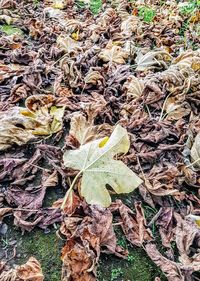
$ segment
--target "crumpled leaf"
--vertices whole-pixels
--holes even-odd
[[[41,267],[38,261],[33,257],[30,257],[26,264],[22,265],[17,268],[17,277],[25,281],[27,280],[38,281],[43,281],[44,279],[44,278]]]
[[[0,225],[4,217],[5,216],[10,213],[12,212],[12,208],[6,207],[4,208],[0,208]]]
[[[89,71],[89,72],[84,79],[84,80],[86,84],[91,84],[96,85],[100,82],[98,81],[102,81],[104,79],[102,75],[101,76],[100,72],[96,71]]]
[[[151,69],[157,66],[166,66],[166,64],[163,59],[163,57],[164,55],[169,57],[170,55],[166,51],[162,50],[159,50],[155,51],[150,51],[145,54],[143,54],[140,52],[139,51],[135,60],[137,66],[136,70],[139,71],[144,71],[148,69]]]
[[[192,273],[200,270],[200,255],[198,251],[198,246],[196,248],[196,253],[192,247],[193,245],[199,245],[200,239],[200,229],[191,219],[190,221],[188,216],[187,219],[183,219],[178,213],[173,213],[176,220],[177,224],[175,228],[172,232],[174,232],[174,240],[175,238],[177,248],[179,252],[178,262],[175,262],[163,256],[157,249],[155,244],[147,244],[145,249],[150,258],[154,261],[157,266],[159,266],[169,281],[175,280],[180,281],[188,280],[192,280]]]
[[[8,148],[14,144],[21,145],[26,143],[31,140],[35,138],[35,135],[49,135],[57,132],[62,129],[62,118],[64,113],[65,107],[60,107],[52,106],[49,108],[44,106],[36,110],[32,109],[31,111],[27,108],[17,107],[11,108],[6,111],[0,112],[0,119],[1,123],[0,134],[0,150],[4,150]],[[31,98],[36,96],[34,96],[27,98],[30,103]],[[43,96],[43,100],[46,99],[46,96]],[[27,107],[30,105],[27,102]],[[39,99],[42,99],[40,96]]]
[[[144,84],[142,80],[135,77],[136,76],[131,75],[127,80],[124,85],[123,88],[127,90],[127,95],[133,97],[133,98],[137,98],[141,96],[144,89]]]
[[[160,235],[161,237],[163,246],[164,246],[171,249],[171,242],[172,242],[174,238],[173,225],[173,215],[174,211],[172,207],[163,207],[159,210],[158,214],[154,215],[157,217],[156,222],[157,227],[158,225]],[[159,217],[158,215],[159,213]]]
[[[32,139],[34,139],[34,135],[31,133],[30,129],[37,125],[36,124],[36,123],[32,121],[32,122],[19,113],[20,112],[19,108],[14,108],[4,112],[0,112],[0,120],[1,124],[0,133],[0,150],[4,150],[10,147],[14,144],[21,145],[25,143],[26,143]]]
[[[147,228],[146,221],[144,214],[144,212],[140,202],[136,202],[135,205],[136,215],[134,215],[132,210],[125,205],[123,204],[121,200],[116,200],[116,202],[115,203],[114,201],[110,207],[111,212],[115,212],[118,211],[120,215],[121,219],[121,226],[124,233],[128,241],[132,244],[140,247],[144,244],[142,243],[153,240],[153,236],[149,228]]]
[[[121,24],[121,30],[123,35],[127,36],[131,36],[134,31],[137,30],[139,21],[137,16],[130,15],[126,18],[128,19],[123,20]]]
[[[186,219],[182,219],[180,215],[178,214],[175,215],[177,222],[175,236],[177,247],[179,251],[180,257],[179,259],[184,263],[184,259],[187,258],[185,259],[189,258],[189,255],[191,250],[190,248],[194,242],[194,241],[196,238],[198,242],[200,237],[200,230],[198,226],[191,220]]]
[[[151,243],[146,245],[145,249],[150,258],[153,260],[156,265],[160,267],[162,271],[166,276],[168,281],[183,281],[185,280],[180,268],[180,265],[164,257],[157,249],[155,244],[151,244]]]
[[[102,140],[96,140],[81,146],[78,150],[68,151],[65,152],[63,157],[65,166],[79,171],[83,174],[81,182],[81,194],[89,204],[98,204],[107,207],[111,204],[111,198],[106,188],[107,184],[111,186],[117,194],[124,193],[129,193],[139,186],[143,181],[121,161],[112,159],[113,157],[120,153],[127,153],[129,149],[130,143],[127,131],[119,125],[117,125],[111,136],[102,148],[101,145]]]
[[[194,142],[191,149],[191,157],[193,162],[195,162],[194,166],[200,168],[200,133],[198,133],[195,138]]]
[[[113,216],[109,209],[104,208],[95,205],[89,206],[82,202],[81,204],[83,209],[82,216],[80,216],[78,204],[76,210],[74,210],[73,216],[66,216],[61,226],[60,231],[61,235],[67,240],[62,252],[63,269],[62,272],[62,280],[81,280],[85,281],[92,280],[96,280],[96,268],[100,255],[100,251],[102,250],[107,253],[112,253],[120,257],[127,257],[128,252],[117,245],[117,240],[112,226]]]
[[[119,46],[114,45],[110,44],[112,45],[107,46],[107,48],[103,49],[99,54],[99,58],[103,60],[105,62],[109,62],[110,66],[111,65],[114,63],[120,64],[124,64],[126,59],[128,58],[128,53]]]
[[[80,146],[81,145],[85,144],[95,139],[99,139],[106,136],[107,134],[111,132],[111,128],[112,127],[107,124],[98,125],[94,125],[94,120],[89,117],[88,121],[84,115],[78,113],[74,115],[73,115],[71,119],[69,136],[70,136],[77,140]]]
[[[44,278],[40,264],[34,257],[30,257],[29,259],[24,265],[18,266],[14,269],[10,269],[9,271],[4,271],[1,273],[0,271],[0,280],[3,281],[43,281],[44,279]]]
[[[166,114],[164,115],[167,115],[166,119],[171,120],[178,120],[183,117],[189,115],[191,111],[191,109],[187,103],[179,101],[176,97],[169,97],[166,102],[165,104],[165,108]]]
[[[59,48],[61,48],[64,52],[68,54],[75,53],[76,53],[76,51],[81,49],[80,44],[78,41],[74,40],[70,37],[68,36],[64,36],[64,37],[60,35],[57,39],[57,43]]]
[[[200,68],[200,63],[199,50],[195,51],[187,50],[179,55],[173,62],[173,63],[177,65],[181,68],[191,68],[195,71],[198,71]]]
[[[62,281],[74,280],[91,281],[95,281],[96,279],[94,272],[93,273],[95,262],[95,254],[91,249],[90,251],[89,246],[83,245],[85,246],[78,244],[73,238],[71,239],[70,239],[62,250],[62,256],[61,258],[63,262],[62,275]]]

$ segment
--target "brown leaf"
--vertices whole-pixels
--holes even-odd
[[[196,162],[195,163],[194,166],[200,168],[200,133],[198,133],[195,138],[194,142],[191,149],[191,155],[192,161]],[[199,158],[199,162],[198,160]]]
[[[61,258],[63,262],[62,275],[62,281],[68,281],[72,280],[83,281],[95,281],[96,279],[96,275],[95,268],[96,258],[95,253],[91,250],[89,249],[89,245],[85,245],[83,246],[78,243],[72,238],[68,240],[66,244],[62,250],[62,256]]]
[[[134,245],[138,246],[142,246],[144,242],[153,240],[153,236],[150,230],[151,229],[148,229],[146,225],[146,221],[143,210],[141,204],[141,202],[136,202],[135,205],[136,215],[133,214],[132,210],[127,207],[127,206],[123,204],[121,200],[115,200],[117,201],[113,203],[110,208],[112,212],[118,211],[121,217],[122,222],[121,226],[124,233],[128,241],[129,241]]]
[[[41,267],[39,263],[34,257],[30,257],[26,264],[19,266],[16,271],[17,271],[17,277],[22,280],[25,281],[31,280],[34,281],[43,281],[44,279],[44,278]]]
[[[26,264],[19,266],[18,265],[15,269],[11,269],[8,271],[3,271],[2,274],[0,270],[0,280],[3,281],[43,281],[44,279],[44,278],[40,264],[34,257],[30,257]]]
[[[114,63],[120,64],[124,64],[126,59],[128,58],[128,52],[127,52],[120,47],[121,46],[112,45],[112,43],[109,43],[106,48],[102,50],[99,54],[99,58],[103,60],[105,62],[109,62],[110,66],[111,65]]]
[[[0,208],[0,223],[1,223],[4,217],[5,216],[10,213],[12,212],[12,208],[7,207],[5,208]]]
[[[78,141],[79,145],[82,145],[86,143],[95,139],[98,139],[106,136],[109,135],[112,130],[111,126],[107,124],[98,125],[94,125],[94,119],[92,119],[90,115],[87,121],[86,117],[81,114],[75,114],[71,119],[70,128],[70,130],[69,134]]]
[[[156,221],[156,225],[159,227],[159,231],[162,241],[163,246],[170,248],[171,248],[171,243],[170,243],[173,239],[174,238],[173,227],[173,213],[174,211],[172,207],[164,207],[160,209],[159,216]]]
[[[145,247],[145,249],[148,255],[154,262],[162,271],[166,276],[169,281],[183,281],[185,280],[180,268],[180,265],[164,257],[157,249],[155,244],[147,244]]]
[[[194,240],[200,241],[200,228],[192,221],[188,219],[189,220],[186,220],[182,219],[180,215],[177,213],[176,212],[175,217],[177,221],[176,231],[175,234],[177,247],[182,260],[183,262],[183,257],[181,256],[188,256],[190,253],[190,248],[191,246],[194,242]]]
[[[118,246],[117,245],[117,240],[113,229],[112,222],[113,218],[111,212],[107,209],[95,205],[89,206],[85,204],[81,204],[84,212],[84,217],[80,218],[79,209],[75,210],[79,212],[72,217],[64,217],[64,221],[61,226],[60,232],[67,240],[66,244],[62,251],[63,269],[63,280],[95,280],[96,272],[96,266],[99,259],[101,248],[105,249],[104,252],[112,253],[120,257],[126,257],[128,253]]]

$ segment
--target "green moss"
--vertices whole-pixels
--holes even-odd
[[[22,262],[24,262],[32,255],[37,258],[40,262],[45,276],[46,280],[56,281],[61,279],[60,274],[61,276],[61,266],[60,251],[61,245],[60,247],[60,242],[56,236],[55,232],[52,232],[48,234],[44,234],[42,231],[38,230],[36,231],[35,231],[30,234],[26,234],[23,238],[20,251],[23,255]]]
[[[56,281],[61,280],[61,273],[62,263],[60,258],[62,245],[62,241],[59,239],[57,237],[54,229],[52,229],[50,233],[46,234],[40,229],[36,229],[29,233],[26,232],[23,236],[18,228],[12,226],[13,222],[9,222],[9,229],[5,237],[1,237],[0,242],[0,249],[7,249],[8,255],[11,256],[13,252],[12,240],[14,240],[17,246],[16,251],[16,255],[14,259],[10,262],[19,265],[26,263],[29,257],[34,256],[41,264],[42,269],[46,280]]]
[[[156,276],[160,276],[163,281],[166,280],[160,271],[152,262],[148,257],[144,251],[144,250],[134,247],[136,248],[129,248],[129,256],[127,260],[122,260],[117,258],[113,256],[109,256],[102,255],[98,269],[98,280],[101,281],[105,280],[110,281],[116,280],[117,281],[126,280],[143,281],[147,281],[154,280]]]
[[[156,15],[155,9],[154,11],[153,9],[146,7],[140,7],[139,10],[139,16],[143,21],[148,23],[152,22],[154,18]]]
[[[150,259],[147,255],[143,249],[137,247],[133,247],[128,243],[119,227],[116,227],[115,231],[118,239],[118,244],[122,246],[129,251],[129,255],[126,260],[120,259],[113,255],[109,255],[101,254],[100,261],[98,269],[98,281],[119,281],[123,280],[146,281],[154,280],[158,276],[162,278],[162,281],[165,281],[166,279],[161,272]]]
[[[18,28],[11,25],[3,24],[5,25],[1,25],[0,27],[0,31],[1,31],[7,34],[8,35],[12,35],[17,33],[21,35],[23,35],[23,34],[22,30]]]

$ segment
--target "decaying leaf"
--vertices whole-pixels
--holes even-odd
[[[166,118],[172,120],[179,120],[179,119],[184,117],[190,114],[191,110],[191,109],[187,103],[186,102],[182,102],[177,99],[178,98],[173,97],[169,97],[166,102],[165,104]]]
[[[136,202],[135,205],[136,214],[134,215],[133,211],[125,205],[123,204],[121,200],[118,200],[112,204],[110,208],[112,212],[114,212],[118,211],[120,215],[122,223],[121,224],[122,229],[128,241],[132,244],[138,246],[142,246],[144,242],[151,241],[153,238],[153,236],[150,230],[151,229],[148,229],[146,225],[146,221],[142,207],[140,202]]]
[[[195,162],[194,165],[196,167],[200,168],[200,133],[198,133],[195,138],[194,142],[191,149],[191,157],[193,162]]]
[[[105,62],[109,62],[110,66],[111,65],[114,63],[120,64],[124,64],[126,59],[128,58],[128,53],[119,46],[114,45],[110,44],[112,45],[107,46],[107,48],[102,50],[99,54],[99,58],[103,60]]]
[[[200,63],[199,50],[198,50],[194,52],[192,51],[187,51],[180,54],[173,62],[181,68],[191,68],[195,71],[198,71],[200,68]]]
[[[75,40],[74,40],[70,37],[64,36],[66,37],[60,36],[57,38],[57,42],[58,46],[59,47],[68,54],[75,53],[76,53],[76,51],[81,49],[80,44],[80,43]]]
[[[62,253],[62,281],[94,281],[98,279],[97,265],[102,251],[124,259],[128,253],[117,244],[118,229],[131,245],[145,249],[148,255],[171,281],[190,281],[198,279],[200,268],[200,164],[199,141],[200,88],[199,11],[199,1],[144,1],[114,0],[110,1],[96,0],[0,0],[0,234],[4,236],[1,240],[0,259],[0,281],[40,281],[44,279],[39,263],[33,259],[24,266],[10,268],[17,260],[21,248],[12,244],[12,223],[26,234],[37,227],[43,230],[48,241],[48,231],[61,226],[57,233],[64,242]],[[102,270],[101,279],[114,279],[113,271],[109,272],[110,276]],[[134,279],[130,270],[123,276],[119,275],[117,279]],[[150,280],[160,281],[158,272],[153,270]],[[51,250],[47,248],[46,259],[54,263]],[[109,206],[112,193],[119,193],[116,200]],[[120,193],[133,191],[139,185],[139,190],[124,197]],[[138,171],[144,182],[140,185],[141,181],[132,171]],[[55,273],[51,270],[46,278],[50,281]],[[138,278],[144,280],[142,271]],[[127,262],[130,267],[131,255]]]
[[[127,131],[118,124],[110,137],[104,145],[101,145],[103,140],[96,140],[81,146],[78,150],[70,151],[66,151],[63,158],[65,166],[80,171],[79,174],[83,174],[81,182],[81,194],[89,204],[99,204],[106,207],[110,205],[111,201],[111,198],[106,188],[107,184],[113,188],[117,194],[131,192],[143,181],[121,161],[112,159],[113,157],[120,153],[127,153],[129,149],[130,143]]]
[[[25,143],[26,143],[32,139],[34,139],[34,135],[31,133],[30,129],[36,126],[36,122],[29,120],[22,115],[20,113],[19,107],[5,112],[1,112],[0,115],[1,124],[0,133],[0,150],[4,150],[8,148],[14,144],[21,145]]]
[[[6,207],[4,208],[0,208],[0,223],[1,223],[4,217],[5,216],[10,213],[12,212],[12,208]]]
[[[87,121],[85,116],[81,114],[74,114],[71,119],[69,136],[71,136],[78,141],[79,145],[82,145],[87,143],[95,139],[99,139],[106,136],[107,135],[111,132],[111,128],[112,127],[107,124],[98,125],[94,125],[94,118],[92,121],[90,117]]]
[[[144,71],[148,69],[151,69],[157,66],[166,66],[166,64],[163,58],[164,55],[169,57],[170,55],[166,51],[162,50],[159,50],[155,51],[150,51],[143,55],[141,52],[138,52],[137,56],[135,60],[137,66],[136,70],[140,71]]]
[[[8,148],[14,144],[21,145],[26,143],[31,140],[35,138],[35,135],[50,135],[59,131],[62,129],[62,119],[64,112],[64,107],[60,107],[52,106],[49,109],[48,106],[44,106],[36,110],[30,107],[30,96],[27,103],[27,108],[18,107],[14,107],[6,111],[0,112],[1,129],[0,130],[0,150],[4,150]],[[45,95],[43,99],[47,99]],[[38,100],[41,100],[40,96]],[[31,112],[28,108],[31,108]]]
[[[0,280],[3,281],[9,281],[7,280],[14,281],[43,281],[44,279],[44,278],[40,264],[34,257],[30,257],[29,259],[24,265],[18,266],[14,269],[11,269],[7,271],[0,272]]]
[[[129,76],[125,84],[124,85],[124,89],[128,90],[127,91],[127,95],[133,97],[133,98],[137,98],[141,96],[144,89],[144,85],[143,81],[139,79],[134,76]]]
[[[147,244],[145,248],[146,251],[149,256],[154,262],[156,265],[160,267],[162,271],[166,276],[169,281],[184,281],[184,276],[181,271],[180,265],[164,257],[157,249],[155,244]]]
[[[95,255],[93,251],[88,248],[90,247],[83,246],[75,242],[73,238],[69,240],[65,246],[62,250],[62,259],[64,266],[63,264],[62,275],[62,279],[63,281],[72,280],[95,281],[96,279],[94,271],[93,273],[95,262]]]
[[[61,234],[67,239],[66,243],[62,251],[63,268],[62,273],[62,280],[96,280],[96,268],[100,255],[100,251],[102,250],[107,253],[112,253],[120,257],[126,257],[128,253],[119,246],[117,245],[117,241],[112,224],[113,218],[112,213],[108,209],[97,206],[84,205],[82,201],[84,216],[80,217],[78,214],[79,206],[74,211],[73,216],[65,217],[60,229]]]

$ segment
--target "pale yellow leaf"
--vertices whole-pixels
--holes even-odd
[[[70,150],[65,152],[63,157],[65,166],[82,172],[81,189],[81,194],[89,204],[98,204],[108,208],[111,202],[111,198],[107,189],[106,188],[106,184],[112,187],[116,193],[129,193],[139,186],[143,181],[121,161],[112,159],[118,154],[127,153],[130,146],[130,141],[126,130],[119,125],[117,125],[107,142],[102,146],[99,145],[102,140],[96,140],[81,146],[76,150]]]

